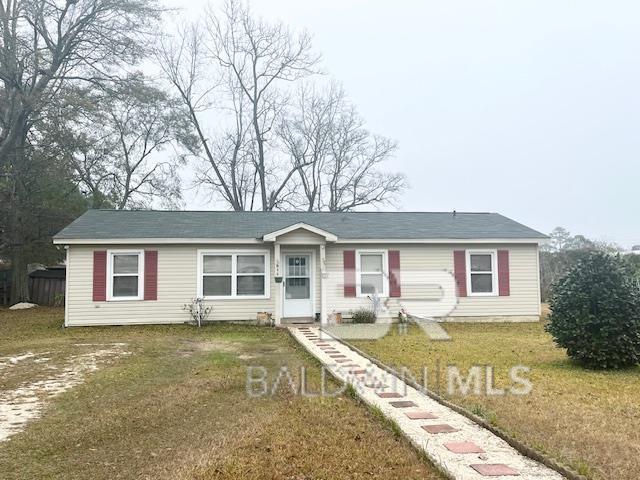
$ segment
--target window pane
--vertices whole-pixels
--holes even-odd
[[[310,282],[309,278],[286,278],[286,299],[310,299]]]
[[[263,275],[257,276],[237,276],[237,295],[264,295],[265,291],[265,279]]]
[[[203,276],[203,292],[204,296],[231,296],[231,276]]]
[[[379,254],[364,254],[360,256],[360,267],[361,271],[366,272],[382,272],[383,270],[382,266],[383,262],[383,255]]]
[[[237,255],[237,273],[265,273],[265,260],[264,256],[260,255]]]
[[[113,256],[113,273],[117,274],[138,273],[138,254],[128,255],[122,255],[118,254]]]
[[[134,276],[113,276],[113,297],[138,297],[138,275]]]
[[[383,276],[379,274],[362,274],[361,277],[361,292],[364,294],[372,294],[377,292],[379,295],[383,293]]]
[[[294,256],[292,257],[288,257],[287,266],[287,276],[291,276],[296,277],[296,276],[303,277],[308,276],[307,263],[307,256]]]
[[[231,273],[231,261],[232,257],[229,255],[220,256],[222,255],[205,255],[203,258],[203,273]]]
[[[492,271],[492,260],[491,262],[492,256],[489,254],[470,254],[471,271],[479,271],[488,272]]]
[[[492,274],[471,274],[471,289],[473,293],[490,293],[493,291],[492,282]]]

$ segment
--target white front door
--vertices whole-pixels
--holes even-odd
[[[284,254],[284,294],[283,317],[287,318],[296,317],[313,317],[313,295],[312,256],[306,253],[302,254],[296,253],[294,254]]]

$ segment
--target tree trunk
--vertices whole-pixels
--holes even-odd
[[[28,280],[28,276],[26,259],[23,253],[23,248],[20,246],[16,246],[11,249],[10,257],[12,269],[12,276],[10,300],[11,305],[25,301],[29,301]]]
[[[11,156],[13,161],[9,178],[9,198],[8,233],[8,247],[12,270],[12,279],[10,300],[11,304],[29,300],[27,263],[28,259],[25,251],[28,240],[23,225],[23,209],[28,207],[28,195],[21,180],[21,175],[23,175],[26,158],[25,153],[27,130],[26,125],[22,125],[12,149]]]
[[[255,64],[254,62],[253,97],[249,97],[252,103],[252,121],[258,149],[258,176],[260,184],[262,206],[262,210],[265,211],[272,210],[267,198],[266,173],[265,169],[264,148],[264,141],[259,123],[258,106],[258,94],[257,79],[255,75]]]

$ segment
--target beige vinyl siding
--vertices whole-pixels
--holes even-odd
[[[369,249],[400,250],[401,274],[411,272],[415,275],[425,271],[445,271],[453,273],[453,250],[502,249],[509,250],[510,274],[510,296],[472,297],[459,298],[457,306],[450,315],[461,317],[534,316],[539,314],[538,249],[536,244],[485,245],[469,247],[469,245],[423,244],[366,244],[338,244],[326,246],[326,264],[331,280],[327,289],[327,303],[329,312],[336,311],[344,313],[361,306],[370,306],[371,302],[366,298],[345,298],[343,291],[343,251]],[[441,291],[433,286],[405,285],[401,282],[401,298],[388,298],[387,305],[391,314],[396,316],[403,299],[431,297],[435,300],[441,297]]]
[[[504,249],[509,251],[510,291],[510,296],[475,297],[471,296],[460,298],[458,306],[451,316],[517,316],[540,315],[540,293],[538,275],[538,250],[537,245],[493,245],[484,248]],[[454,249],[461,250],[459,246]]]
[[[282,244],[311,245],[318,245],[324,242],[324,237],[309,231],[303,228],[299,228],[285,234],[279,236],[277,240]]]
[[[168,323],[182,323],[189,320],[189,316],[181,307],[197,295],[197,269],[198,249],[219,249],[239,251],[246,250],[268,250],[270,257],[270,270],[271,294],[269,299],[226,299],[206,301],[213,309],[209,320],[255,320],[257,312],[263,311],[274,313],[274,294],[277,290],[273,282],[274,260],[272,247],[268,245],[231,246],[227,245],[119,245],[113,249],[141,249],[158,251],[158,301],[124,301],[94,302],[92,298],[93,286],[93,251],[98,250],[109,250],[111,246],[83,246],[73,245],[69,247],[68,292],[67,304],[68,325],[133,324]]]
[[[281,295],[281,285],[274,282],[274,250],[272,244],[244,245],[131,245],[116,245],[113,249],[142,249],[158,251],[158,300],[94,302],[92,298],[93,284],[93,252],[97,250],[110,250],[110,245],[71,245],[68,252],[68,268],[67,325],[80,325],[168,323],[182,323],[189,320],[189,315],[181,307],[197,295],[197,272],[198,250],[268,250],[270,258],[270,295],[268,299],[225,299],[206,301],[214,308],[209,319],[233,321],[255,320],[257,312],[275,313],[275,297]],[[437,287],[406,283],[407,276],[415,277],[426,271],[442,271],[453,272],[453,251],[469,249],[469,245],[424,244],[326,244],[327,289],[327,310],[346,313],[360,306],[371,306],[367,298],[345,298],[343,290],[343,250],[400,250],[401,275],[406,280],[401,284],[402,298],[389,298],[386,303],[391,315],[397,315],[403,300],[428,297],[437,300],[442,294]],[[470,249],[509,249],[510,271],[510,296],[472,297],[459,298],[451,317],[514,317],[535,316],[539,313],[538,249],[536,244],[476,245]],[[298,244],[305,240],[298,235],[304,232],[295,231],[285,236],[290,243],[282,246],[282,253],[304,250],[315,252],[314,278],[315,312],[320,311],[320,253],[317,244],[310,245]],[[310,240],[317,240],[316,234],[311,234]]]

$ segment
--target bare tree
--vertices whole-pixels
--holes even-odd
[[[370,134],[364,127],[364,122],[353,107],[340,116],[337,130],[332,147],[332,160],[328,172],[328,181],[329,199],[326,206],[329,211],[348,211],[363,206],[379,205],[389,203],[406,188],[406,177],[400,173],[394,173],[381,170],[380,166],[391,157],[397,148],[396,142],[381,136]]]
[[[294,88],[318,70],[319,56],[312,53],[310,36],[306,33],[294,34],[280,23],[271,24],[257,18],[238,0],[229,0],[220,11],[209,9],[204,28],[197,24],[184,28],[175,37],[163,39],[158,52],[159,63],[186,106],[190,122],[199,139],[199,145],[191,153],[204,160],[197,170],[197,184],[224,201],[235,210],[263,210],[292,209],[345,211],[368,205],[390,204],[407,183],[402,175],[382,171],[383,165],[396,150],[395,143],[383,137],[370,134],[364,127],[364,122],[347,100],[343,90],[335,84],[320,92],[310,87]],[[205,128],[215,111],[218,128]]]
[[[193,145],[191,153],[204,161],[204,166],[198,168],[198,185],[208,185],[215,194],[219,194],[230,207],[237,211],[252,209],[255,189],[255,173],[249,130],[249,123],[246,117],[246,103],[231,80],[229,75],[211,73],[203,47],[205,40],[202,29],[196,24],[181,29],[175,38],[163,38],[156,54],[160,65],[169,81],[177,91],[186,109],[186,115],[199,141],[197,145]],[[225,105],[217,108],[232,115],[231,125],[223,128],[222,132],[212,136],[206,131],[203,120],[214,106],[214,92],[224,96],[227,101]]]
[[[0,26],[2,42],[0,46],[0,79],[3,83],[0,92],[3,107],[0,116],[0,164],[6,164],[10,156],[15,155],[16,145],[24,142],[30,128],[58,92],[65,81],[78,80],[93,82],[106,79],[113,79],[117,70],[137,60],[143,53],[143,44],[139,37],[149,32],[150,25],[157,20],[160,12],[154,0],[0,0]]]
[[[181,156],[170,150],[180,145],[191,147],[194,141],[179,102],[152,85],[139,74],[117,83],[114,88],[100,90],[85,94],[89,99],[83,122],[79,126],[80,146],[74,153],[74,169],[81,185],[88,190],[98,204],[108,204],[117,209],[150,207],[154,201],[160,201],[162,205],[169,208],[177,206],[181,197],[179,176],[176,169],[181,164]]]
[[[108,135],[95,139],[84,134],[81,139],[75,141],[70,160],[75,181],[79,185],[80,189],[89,200],[89,206],[92,208],[111,208],[114,204],[110,197],[110,193],[112,189],[113,177],[112,172],[106,168],[109,163],[109,152],[114,151],[110,149],[104,150],[101,148],[95,148],[94,142],[104,145],[108,139]]]
[[[285,151],[289,155],[291,163],[297,167],[297,179],[301,188],[294,202],[298,208],[302,207],[309,211],[320,211],[326,207],[323,196],[325,189],[326,174],[331,155],[333,136],[335,132],[336,122],[345,101],[344,92],[335,83],[331,83],[327,90],[317,91],[314,86],[303,85],[299,90],[297,101],[282,120],[278,129],[278,135]]]
[[[269,23],[252,15],[249,9],[238,0],[228,0],[221,12],[210,10],[207,17],[207,30],[210,41],[207,45],[212,58],[230,74],[230,86],[237,89],[249,106],[249,119],[256,148],[254,161],[260,190],[262,210],[276,209],[286,191],[291,178],[300,167],[283,171],[276,162],[269,163],[265,148],[279,113],[286,103],[286,96],[278,89],[281,82],[292,82],[316,73],[320,57],[312,52],[310,35],[305,32],[294,34],[282,23]]]
[[[30,142],[28,137],[46,115],[48,109],[66,83],[80,81],[96,82],[113,79],[115,74],[141,57],[146,43],[141,38],[151,31],[151,27],[159,17],[160,10],[154,0],[0,0],[0,188],[5,210],[2,216],[8,224],[2,230],[4,250],[11,258],[14,273],[12,295],[12,301],[28,297],[24,249],[26,240],[20,237],[21,212],[26,212],[28,201],[27,176],[30,172],[29,163],[34,156],[29,154]]]
[[[392,157],[397,147],[394,142],[384,137],[372,134],[364,128],[364,122],[355,109],[347,100],[343,89],[333,83],[327,88],[318,90],[312,87],[300,88],[298,99],[288,116],[284,117],[278,130],[279,135],[292,163],[297,169],[303,198],[297,200],[299,206],[310,211],[348,211],[364,206],[377,206],[391,203],[407,187],[404,175],[381,170],[381,166]]]

